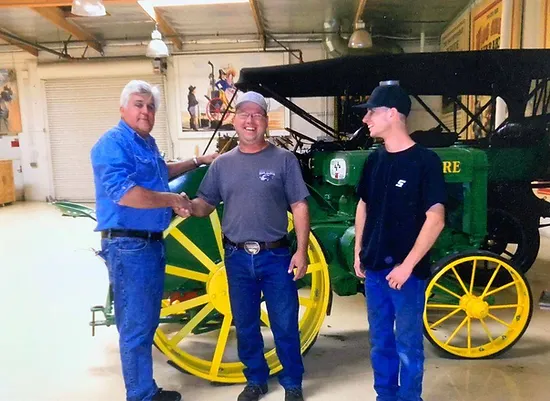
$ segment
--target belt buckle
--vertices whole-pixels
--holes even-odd
[[[255,255],[259,253],[261,248],[259,242],[255,241],[248,241],[244,242],[244,249],[247,253],[251,255]]]

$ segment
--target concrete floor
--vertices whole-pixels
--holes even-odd
[[[0,368],[0,401],[124,401],[124,394],[115,328],[99,328],[95,337],[91,338],[89,306],[103,303],[107,286],[106,268],[90,249],[99,245],[98,234],[93,232],[94,222],[88,219],[63,218],[53,206],[42,203],[19,203],[0,208],[0,249],[1,261],[0,300],[3,307],[0,334],[1,357]],[[512,401],[519,400],[544,401],[550,398],[550,311],[542,311],[535,306],[534,316],[525,335],[510,351],[497,359],[468,361],[442,358],[426,340],[425,401],[447,400],[462,401]],[[326,318],[318,341],[305,359],[306,371],[304,390],[307,400],[333,400],[364,401],[375,400],[372,384],[372,373],[368,356],[367,326],[363,295],[351,297],[336,297],[332,316]],[[155,349],[155,376],[160,386],[181,391],[186,401],[201,400],[234,400],[241,389],[242,385],[214,386],[203,380],[179,372],[167,364],[164,356]],[[550,287],[550,228],[541,231],[543,237],[538,260],[528,274],[536,303],[542,289]],[[268,401],[283,400],[283,391],[273,379],[270,393],[262,399]]]

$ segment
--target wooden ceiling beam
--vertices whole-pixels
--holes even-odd
[[[353,27],[351,28],[355,29],[355,27],[356,23],[360,20],[363,20],[363,16],[366,5],[367,0],[360,0],[356,12],[354,20]]]
[[[63,11],[59,8],[42,7],[38,8],[31,8],[40,15],[56,25],[76,38],[85,42],[92,48],[102,54],[103,54],[103,48],[99,41],[92,35],[66,19]]]
[[[256,25],[258,33],[259,34],[263,49],[266,45],[266,39],[265,28],[262,17],[257,0],[249,0],[249,2],[252,12]]]
[[[139,4],[142,8],[157,25],[159,30],[163,36],[169,38],[176,49],[181,51],[183,48],[183,43],[181,39],[179,34],[163,16],[150,2],[141,1]]]
[[[0,39],[1,39],[7,42],[11,45],[15,46],[31,54],[36,57],[38,57],[38,49],[24,43],[20,42],[19,42],[11,37],[6,35],[1,31],[0,32]]]
[[[49,7],[72,6],[72,0],[2,0],[0,3],[0,8],[7,7]],[[136,3],[138,0],[103,0],[105,5],[116,3]]]

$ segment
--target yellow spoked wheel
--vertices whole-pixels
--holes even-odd
[[[518,341],[525,331],[531,319],[533,306],[531,290],[525,278],[504,259],[489,252],[478,251],[455,255],[440,262],[433,277],[429,281],[426,291],[426,305],[423,318],[425,335],[433,345],[446,353],[463,358],[480,358],[493,357],[506,351]],[[490,275],[487,284],[476,286],[476,277],[480,274]],[[506,276],[505,284],[495,284],[495,278]]]
[[[155,335],[155,345],[178,367],[192,374],[213,382],[232,383],[246,382],[243,372],[244,366],[240,363],[237,355],[235,330],[233,326],[224,261],[221,229],[218,211],[214,211],[209,218],[176,218],[165,232],[167,256],[165,295],[162,305],[160,323]],[[299,287],[301,351],[306,352],[314,343],[326,314],[330,292],[330,285],[327,264],[320,246],[314,236],[310,234],[308,252],[308,268],[306,276],[298,282]],[[265,302],[262,301],[261,312],[262,332],[264,339],[264,354],[273,375],[283,368],[277,357]],[[289,232],[293,231],[292,219],[289,215]]]

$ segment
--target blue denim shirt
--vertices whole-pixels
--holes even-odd
[[[172,216],[172,208],[139,209],[120,205],[119,201],[133,186],[139,186],[153,191],[166,192],[170,191],[168,184],[168,168],[161,156],[155,141],[151,136],[144,139],[132,129],[121,119],[119,124],[108,131],[101,137],[91,150],[91,159],[94,177],[96,196],[97,231],[109,229],[128,229],[160,232],[167,228]]]

